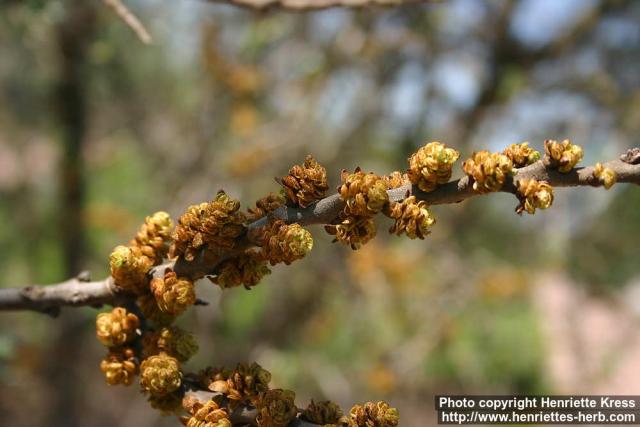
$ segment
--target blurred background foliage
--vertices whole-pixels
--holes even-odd
[[[426,141],[440,140],[468,155],[478,149],[502,150],[507,144],[528,140],[540,150],[544,138],[569,138],[586,148],[585,164],[612,158],[638,142],[640,127],[640,3],[629,0],[543,0],[497,1],[451,0],[385,9],[334,9],[310,13],[259,13],[198,0],[131,0],[128,4],[152,32],[154,43],[146,47],[104,4],[66,0],[4,0],[0,5],[0,230],[2,286],[55,282],[87,269],[95,279],[108,274],[107,255],[115,245],[129,240],[146,214],[162,209],[177,217],[187,205],[208,199],[221,187],[247,205],[278,187],[271,177],[280,176],[309,152],[328,168],[331,186],[337,185],[341,168],[361,167],[381,173],[406,167],[406,157]],[[521,218],[513,213],[516,200],[504,194],[475,198],[461,205],[433,207],[438,223],[425,242],[387,236],[388,223],[379,219],[379,237],[357,253],[333,243],[320,226],[312,229],[316,243],[311,255],[289,267],[278,267],[257,289],[221,291],[204,280],[197,290],[212,305],[193,310],[179,321],[198,335],[202,349],[190,366],[226,365],[255,360],[273,372],[275,385],[297,390],[299,405],[311,398],[332,398],[348,408],[357,401],[386,399],[401,410],[403,426],[433,425],[432,395],[447,393],[631,393],[638,391],[640,288],[637,259],[640,191],[621,185],[611,190],[557,190],[554,209]],[[177,425],[177,420],[152,412],[135,388],[107,388],[97,366],[104,350],[93,337],[94,309],[65,310],[57,320],[30,313],[2,314],[0,325],[0,415],[16,426]]]

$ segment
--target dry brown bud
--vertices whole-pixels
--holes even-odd
[[[325,195],[328,189],[328,185],[326,175],[326,169],[315,160],[312,156],[307,155],[303,165],[296,165],[291,168],[288,175],[278,180],[282,185],[286,195],[293,205],[297,205],[303,208],[308,206],[315,201],[322,199]]]
[[[193,260],[197,252],[205,245],[210,245],[214,247],[233,248],[237,239],[244,233],[245,229],[244,225],[245,217],[243,213],[239,211],[240,203],[236,200],[231,198],[221,190],[212,202],[190,206],[185,214],[180,217],[177,225],[172,235],[174,242],[170,251],[170,256],[182,256],[189,261]]]
[[[326,427],[335,427],[344,425],[348,422],[348,418],[344,416],[342,409],[335,403],[330,401],[314,402],[312,399],[310,403],[307,407],[301,414],[300,418],[306,421]]]
[[[211,281],[224,289],[243,285],[247,289],[257,285],[264,276],[271,273],[264,258],[261,253],[253,250],[249,250],[238,256],[228,259],[221,263],[216,276],[210,278]]]
[[[114,307],[112,311],[98,314],[96,320],[96,334],[99,341],[104,345],[108,347],[117,347],[134,340],[139,323],[138,317],[132,313],[127,313],[127,309],[120,307]]]
[[[376,236],[376,227],[373,218],[366,216],[367,217],[355,216],[346,216],[337,224],[326,225],[325,230],[331,235],[336,236],[334,241],[338,241],[350,245],[353,250],[359,249]]]
[[[280,389],[273,389],[268,391],[261,397],[257,406],[258,412],[256,420],[259,427],[284,427],[297,416],[297,408],[295,404],[295,394],[293,391]]]
[[[409,164],[408,177],[413,184],[418,186],[422,191],[429,192],[434,190],[438,185],[447,183],[451,178],[453,165],[459,157],[459,152],[451,148],[447,148],[446,145],[439,142],[430,142],[421,148],[409,158]]]
[[[255,221],[265,216],[269,213],[274,211],[285,203],[285,198],[282,194],[278,194],[270,193],[269,195],[260,199],[256,203],[256,208],[248,208],[247,221]]]
[[[198,374],[198,382],[203,388],[211,390],[212,388],[212,384],[217,381],[225,381],[231,376],[232,370],[226,368],[210,367],[205,368],[207,369],[201,370]]]
[[[415,196],[410,196],[402,201],[392,205],[389,216],[395,220],[394,225],[390,228],[389,232],[398,235],[405,234],[412,239],[418,238],[422,239],[431,232],[427,229],[434,224],[435,220],[428,209],[426,202],[422,201],[416,201]]]
[[[246,400],[255,402],[260,394],[266,392],[271,378],[271,374],[256,363],[250,365],[240,364],[229,374],[227,378],[221,378],[217,380],[213,380],[208,387],[211,391],[222,393],[229,399],[237,402]]]
[[[476,153],[463,163],[463,171],[474,180],[473,186],[474,190],[480,193],[496,192],[502,188],[507,176],[511,175],[513,170],[513,164],[510,158],[500,153],[491,153],[485,150]]]
[[[364,405],[356,405],[350,410],[349,427],[396,427],[399,422],[399,413],[396,408],[392,408],[385,402],[381,401],[376,403],[368,402]]]

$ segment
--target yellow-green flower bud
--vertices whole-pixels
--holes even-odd
[[[287,265],[296,260],[304,257],[313,247],[313,239],[309,231],[305,229],[297,223],[288,225],[282,221],[279,220],[272,223],[264,232],[262,239],[262,254],[264,258],[269,260],[272,265],[283,262]]]
[[[463,171],[474,180],[473,185],[474,190],[480,193],[496,192],[501,189],[507,177],[512,174],[513,168],[513,164],[510,158],[500,153],[492,153],[485,150],[474,153],[472,157],[463,163]]]
[[[517,144],[512,144],[504,150],[503,154],[510,158],[513,163],[514,167],[519,168],[532,164],[539,160],[540,160],[541,156],[539,152],[534,149],[530,148],[528,142]]]
[[[594,168],[594,176],[599,182],[602,185],[608,190],[617,182],[617,175],[615,171],[609,168],[604,167],[601,163],[597,163]]]
[[[558,142],[554,140],[547,140],[544,142],[545,154],[544,160],[546,165],[557,170],[562,173],[567,173],[573,169],[583,158],[583,151],[581,147],[571,143],[567,138],[561,142]]]
[[[521,214],[524,210],[530,214],[534,214],[537,209],[547,209],[552,205],[554,198],[553,193],[553,189],[547,182],[541,182],[531,179],[525,179],[518,181],[518,196],[521,201],[520,205],[516,209],[516,213]]]
[[[134,313],[127,313],[126,309],[121,307],[115,307],[112,311],[98,314],[96,320],[96,334],[99,341],[104,345],[108,347],[116,347],[132,341],[136,335],[136,331],[139,325],[139,319]]]
[[[166,354],[159,354],[148,358],[143,361],[140,367],[140,382],[142,390],[156,396],[163,396],[175,391],[180,387],[182,380],[182,374],[179,363],[177,359]]]
[[[420,149],[409,158],[409,164],[408,177],[413,184],[418,186],[422,191],[429,192],[435,190],[437,185],[447,183],[451,178],[453,164],[459,159],[459,152],[454,149],[445,147],[447,146],[439,142],[430,142]]]
[[[154,278],[151,282],[150,288],[155,298],[159,308],[164,312],[176,316],[180,314],[189,307],[194,304],[196,299],[194,285],[192,281],[186,278],[178,278],[175,272],[167,270],[163,278]]]
[[[101,361],[100,368],[105,375],[106,382],[110,385],[118,385],[116,384],[130,385],[133,383],[135,376],[138,372],[138,362],[133,349],[129,348],[112,348],[109,352],[106,358]]]
[[[339,192],[342,199],[346,202],[345,213],[350,215],[367,216],[371,216],[381,211],[388,202],[387,181],[383,178],[372,173],[365,173],[357,167],[354,173],[342,172],[342,184],[339,188]]]
[[[145,222],[141,227],[131,245],[140,248],[141,252],[156,264],[160,263],[167,254],[168,248],[168,241],[173,227],[173,223],[168,213],[161,211],[145,218]]]
[[[147,283],[147,274],[153,265],[153,261],[142,253],[139,247],[129,247],[120,245],[115,248],[110,256],[110,263],[111,273],[116,285],[130,292],[141,294],[146,289]]]
[[[422,239],[430,233],[429,228],[436,222],[428,209],[426,202],[416,200],[415,196],[411,196],[400,202],[392,205],[389,216],[395,220],[394,225],[390,228],[389,232],[398,235],[405,234],[412,239],[418,238]]]

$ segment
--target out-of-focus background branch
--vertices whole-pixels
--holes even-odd
[[[32,0],[0,4],[0,199],[1,285],[55,282],[89,269],[94,277],[107,276],[107,256],[114,245],[128,240],[146,214],[162,208],[177,216],[186,205],[211,198],[220,187],[249,204],[277,186],[265,176],[278,176],[311,151],[335,178],[342,167],[385,172],[405,163],[406,157],[426,140],[441,140],[467,154],[476,149],[502,150],[507,144],[528,140],[539,149],[543,139],[569,137],[586,148],[585,163],[612,158],[638,142],[640,118],[640,6],[634,1],[525,0],[516,2],[456,0],[390,8],[336,9],[300,14],[273,12],[261,14],[211,2],[132,0],[125,3],[153,35],[154,45],[144,45],[109,8],[64,0]],[[636,189],[621,185],[609,191],[557,192],[554,207],[533,217],[513,215],[513,196],[475,198],[457,206],[433,207],[438,223],[427,240],[418,242],[387,236],[381,220],[378,238],[357,252],[330,246],[331,237],[316,231],[314,254],[287,268],[279,268],[254,290],[221,292],[207,283],[198,284],[199,295],[214,307],[194,310],[179,321],[199,336],[202,349],[191,365],[233,365],[240,360],[256,360],[272,372],[277,386],[296,389],[300,400],[331,398],[348,407],[355,401],[386,399],[399,408],[406,426],[436,423],[423,409],[434,393],[634,393],[640,355],[638,328],[640,285],[635,254],[640,197]],[[34,313],[4,314],[0,332],[0,414],[17,426],[120,425],[175,425],[174,418],[159,418],[134,388],[106,388],[97,366],[103,350],[93,338],[94,309],[64,311],[53,329],[51,320]]]

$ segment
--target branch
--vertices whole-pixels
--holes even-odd
[[[32,285],[20,288],[0,289],[0,310],[31,310],[55,316],[59,313],[61,307],[66,306],[100,306],[104,304],[114,305],[125,296],[120,293],[110,277],[99,281],[88,281],[80,276],[60,283],[46,286]]]
[[[122,294],[110,278],[95,282],[84,281],[80,278],[74,278],[61,283],[47,286],[34,285],[21,288],[0,289],[0,310],[32,310],[54,315],[64,306],[85,306],[118,305],[125,301],[131,301],[134,296]],[[547,182],[554,187],[597,187],[601,185],[593,178],[594,166],[576,168],[565,174],[546,167],[541,160],[531,165],[517,170],[515,174],[506,181],[500,192],[516,194],[516,182],[523,179],[533,179]],[[283,206],[270,213],[268,218],[264,217],[248,225],[249,230],[266,225],[270,219],[281,219],[288,223],[298,223],[302,225],[327,224],[334,222],[344,207],[344,203],[338,194],[333,194],[304,209],[287,206]],[[432,205],[454,204],[479,195],[473,188],[471,179],[467,176],[437,187],[434,191],[426,193],[409,184],[388,191],[390,202],[398,202],[411,195]],[[255,244],[248,239],[243,239],[233,251],[220,249],[201,251],[194,261],[188,262],[182,257],[153,268],[150,274],[161,278],[166,268],[171,268],[180,276],[196,279],[212,274],[218,264],[226,258]],[[640,149],[635,148],[619,159],[604,163],[605,167],[612,169],[617,175],[617,182],[640,185]]]
[[[320,10],[337,7],[360,8],[380,6],[378,7],[392,7],[407,4],[416,4],[433,2],[438,0],[208,0],[212,2],[226,4],[245,8],[258,11],[264,11],[278,9],[294,11],[303,11]]]
[[[568,173],[562,173],[545,167],[542,160],[528,166],[517,170],[514,176],[507,179],[501,191],[516,194],[516,182],[523,179],[534,179],[540,181],[547,181],[552,187],[575,187],[582,186],[599,187],[598,183],[593,180],[594,166],[573,169]],[[452,204],[461,202],[472,197],[482,195],[473,189],[472,180],[466,176],[456,181],[452,181],[438,187],[432,192],[423,192],[414,185],[408,184],[388,191],[390,202],[399,202],[411,195],[432,205]],[[280,207],[270,214],[273,219],[281,219],[288,223],[298,223],[302,225],[327,224],[335,220],[344,207],[344,203],[338,194],[334,194],[319,201],[314,205],[304,209],[287,206]],[[621,159],[603,163],[605,167],[612,169],[617,174],[617,183],[627,183],[640,184],[640,164],[633,164]],[[263,218],[249,225],[249,229],[263,226],[268,222],[269,218]]]
[[[121,0],[103,0],[105,4],[113,10],[118,16],[137,36],[144,44],[148,44],[152,43],[152,37],[142,23],[127,7]]]

